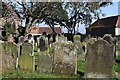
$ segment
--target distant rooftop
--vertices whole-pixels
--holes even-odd
[[[120,15],[116,16],[114,16],[100,19],[95,22],[88,27],[92,28],[96,28],[107,27],[115,26],[120,28]]]
[[[43,34],[41,33],[46,32],[48,34],[49,34],[53,33],[52,29],[49,27],[43,27],[33,26],[31,29],[30,34]],[[58,34],[60,34],[62,32],[60,27],[54,27],[55,32]]]

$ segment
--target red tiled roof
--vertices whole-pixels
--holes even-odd
[[[97,28],[108,27],[113,26],[120,27],[120,15],[118,16],[114,16],[101,19],[98,20],[89,26],[91,28]]]
[[[33,26],[31,29],[30,33],[34,34],[38,34],[39,32],[39,27]]]
[[[119,14],[118,19],[116,24],[117,25],[115,26],[120,28],[120,16]]]
[[[51,34],[53,32],[51,28],[49,27],[40,27],[34,26],[31,28],[31,32],[29,33],[34,34],[43,34],[41,33],[46,32],[47,34]],[[54,27],[55,32],[59,34],[61,33],[61,28],[59,27]]]

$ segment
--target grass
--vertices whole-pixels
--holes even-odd
[[[31,72],[26,72],[18,69],[16,70],[10,70],[2,73],[2,77],[5,78],[76,78],[76,76],[69,76],[61,75],[49,74],[45,73]]]
[[[49,47],[48,50],[49,55],[50,53],[54,53],[54,49]]]
[[[36,65],[38,61],[38,57],[39,53],[38,52],[34,52],[35,59],[35,63]]]
[[[85,68],[85,60],[83,59],[81,59],[77,61],[77,70],[81,72],[84,72]]]
[[[113,67],[115,72],[116,72],[120,73],[120,56],[116,56],[116,62]]]

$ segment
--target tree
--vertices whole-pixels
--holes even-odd
[[[4,30],[7,34],[11,34],[14,35],[15,30],[13,26],[10,22],[7,22],[4,26],[3,28]]]
[[[25,21],[26,34],[30,32],[31,25],[32,27],[34,24],[40,22],[38,23],[43,22],[43,19],[44,21],[46,17],[50,17],[50,16],[54,17],[52,16],[57,16],[62,13],[62,14],[65,13],[65,10],[62,9],[62,7],[61,3],[57,3],[56,1],[56,3],[50,2],[51,3],[47,2],[46,3],[40,2],[35,2],[37,3],[33,2],[27,2],[23,1],[25,2],[11,2],[11,6],[13,7],[15,12],[20,16],[24,19],[22,20],[26,20]],[[54,30],[51,25],[51,23],[49,23],[50,21],[48,23],[52,29],[54,32]]]
[[[80,3],[76,2],[66,2],[68,3],[64,3],[62,4],[65,11],[66,9],[67,13],[68,11],[67,18],[62,17],[58,16],[54,17],[56,16],[52,17],[52,16],[46,18],[48,19],[44,21],[47,23],[50,23],[50,21],[53,26],[55,23],[59,23],[62,27],[63,26],[68,29],[68,31],[72,34],[74,30],[74,35],[75,33],[75,28],[80,26],[79,25],[79,23],[84,24],[87,26],[90,25],[91,21],[92,23],[92,19],[99,19],[100,14],[101,15],[105,15],[101,12],[100,8],[103,7],[107,6],[108,5],[112,3],[110,2],[91,2],[93,3],[87,2],[78,2]],[[75,25],[77,25],[78,23],[78,26]]]
[[[76,25],[80,23],[88,25],[91,23],[93,18],[100,18],[98,17],[102,14],[101,13],[99,9],[103,6],[108,5],[108,3],[95,2],[89,3],[91,2],[76,2],[78,3],[72,2],[67,3],[65,2],[61,2],[63,3],[57,2],[44,2],[46,3],[40,2],[36,2],[38,3],[32,2],[26,2],[26,0],[22,2],[14,1],[9,1],[12,3],[10,3],[16,13],[17,14],[23,18],[24,21],[25,19],[25,24],[26,34],[29,33],[31,26],[35,24],[35,23],[39,23],[44,22],[50,26],[52,28],[53,32],[55,32],[54,29],[54,25],[59,24],[62,26],[66,27],[71,34],[72,34],[74,30],[74,34],[75,33],[75,29]]]

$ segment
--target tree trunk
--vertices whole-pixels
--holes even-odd
[[[75,27],[74,29],[74,36],[75,34]]]

